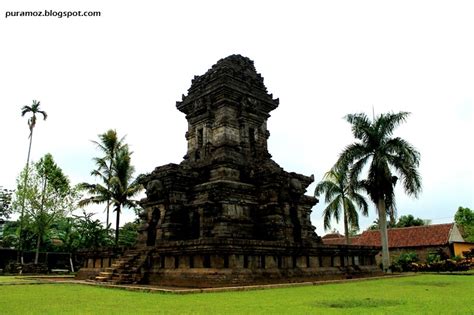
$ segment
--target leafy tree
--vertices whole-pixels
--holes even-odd
[[[77,249],[76,245],[80,236],[77,230],[76,225],[76,221],[74,217],[66,216],[61,216],[54,221],[51,225],[48,234],[47,240],[50,240],[50,247],[46,250],[50,251],[75,252]],[[55,241],[55,243],[52,242]]]
[[[0,247],[9,248],[16,248],[18,245],[18,238],[17,233],[16,233],[19,227],[19,221],[5,221],[3,228],[3,232],[1,236],[1,238]]]
[[[12,190],[4,189],[1,185],[0,188],[0,219],[3,218],[9,218],[12,211],[11,206],[12,196],[13,192]]]
[[[66,214],[74,209],[74,205],[78,197],[77,191],[70,186],[68,179],[54,161],[50,154],[46,154],[39,162],[35,163],[31,170],[26,186],[20,183],[27,169],[26,167],[18,180],[17,201],[21,201],[21,205],[13,203],[16,207],[25,210],[24,217],[20,219],[20,226],[31,226],[36,236],[36,248],[35,263],[38,263],[39,252],[44,238],[46,236],[49,229],[56,219]]]
[[[123,225],[121,229],[120,228],[119,245],[121,246],[130,247],[134,246],[137,240],[138,234],[139,223],[135,221],[136,222],[129,222]]]
[[[414,216],[410,214],[408,215],[404,215],[399,218],[397,223],[396,223],[395,227],[402,227],[421,226],[426,225],[426,221],[420,218],[414,218]]]
[[[470,242],[474,242],[474,211],[469,208],[465,207],[459,207],[456,213],[454,218],[456,223],[461,229],[462,235],[465,241]]]
[[[127,145],[123,145],[117,152],[112,162],[112,166],[110,174],[101,174],[100,176],[105,185],[99,184],[93,184],[83,183],[79,186],[93,196],[84,199],[79,202],[79,206],[85,206],[91,204],[99,204],[110,200],[114,207],[116,214],[115,244],[118,246],[120,230],[119,226],[120,220],[120,214],[123,207],[132,208],[137,208],[137,201],[132,199],[143,187],[133,178],[134,168],[131,164],[131,153]]]
[[[352,182],[358,181],[363,170],[368,166],[367,178],[361,181],[369,196],[377,207],[382,246],[382,263],[384,271],[389,271],[390,261],[388,245],[387,224],[387,209],[394,207],[395,200],[394,195],[394,187],[398,179],[394,172],[400,177],[406,194],[417,197],[421,189],[421,177],[417,169],[420,159],[420,154],[414,147],[405,140],[399,137],[391,137],[395,128],[400,124],[405,121],[409,114],[405,112],[381,114],[372,121],[363,113],[346,115],[346,119],[352,126],[352,133],[358,141],[347,146],[341,154],[337,163],[338,167],[350,167],[349,176]]]
[[[31,106],[27,105],[23,106],[21,111],[21,115],[24,116],[27,114],[31,114],[31,116],[28,120],[28,126],[30,131],[29,138],[29,144],[27,158],[24,175],[24,179],[23,186],[27,187],[26,186],[28,181],[28,177],[30,161],[30,157],[32,144],[34,127],[36,126],[37,114],[41,114],[44,120],[48,119],[47,118],[47,113],[40,109],[40,102],[35,100],[34,99]],[[25,208],[24,210],[25,205],[24,204],[25,200],[23,198],[21,207],[20,218],[19,248],[22,252],[22,230],[23,219]],[[21,258],[23,261],[23,256]]]
[[[94,213],[87,213],[83,210],[82,216],[75,216],[75,228],[77,232],[78,237],[76,242],[73,246],[77,249],[96,249],[102,247],[106,247],[112,245],[113,241],[109,234],[109,230],[103,227],[102,223],[97,219],[95,220],[93,219]]]
[[[323,212],[324,222],[324,226],[326,230],[331,228],[331,219],[333,216],[338,223],[342,212],[346,242],[346,244],[350,244],[350,230],[354,229],[358,230],[359,228],[358,215],[356,205],[362,210],[362,214],[366,216],[368,215],[368,207],[364,197],[357,192],[359,187],[356,185],[350,185],[347,174],[344,170],[334,168],[325,174],[324,180],[319,183],[315,189],[315,196],[319,196],[321,194],[325,193],[325,201],[327,205]]]

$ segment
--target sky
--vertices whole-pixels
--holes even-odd
[[[458,206],[474,208],[473,132],[474,128],[474,3],[470,1],[221,1],[61,1],[23,1],[1,0],[0,5],[0,136],[1,141],[0,186],[13,189],[19,172],[25,165],[28,146],[27,117],[21,117],[21,107],[37,99],[49,116],[46,121],[39,120],[35,129],[31,158],[34,162],[49,152],[73,183],[94,182],[89,173],[95,167],[91,159],[100,154],[90,141],[109,129],[116,129],[134,151],[132,158],[137,174],[151,172],[155,167],[169,163],[179,163],[186,152],[186,119],[174,106],[187,91],[194,76],[203,74],[220,59],[232,54],[241,54],[253,60],[270,93],[280,99],[280,104],[268,120],[270,135],[268,149],[276,162],[286,170],[316,177],[307,194],[312,195],[316,184],[333,164],[344,147],[354,141],[349,124],[343,119],[346,114],[363,112],[370,116],[388,112],[408,111],[412,115],[394,132],[416,147],[421,154],[420,171],[424,188],[418,199],[409,198],[398,186],[396,194],[399,215],[409,214],[438,223],[452,222]],[[9,11],[101,11],[101,17],[5,17]],[[325,205],[323,200],[313,208],[312,221],[318,235],[325,235],[321,216]],[[363,230],[377,218],[372,206],[369,218],[361,218],[360,225]],[[126,209],[121,222],[133,220],[133,212]],[[101,206],[90,210],[105,222]],[[333,223],[334,228],[343,231],[341,224]]]

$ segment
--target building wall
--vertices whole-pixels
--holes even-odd
[[[449,239],[449,243],[458,242],[464,242],[464,240],[456,224],[453,224],[453,226],[450,232]]]
[[[462,253],[466,251],[469,251],[474,248],[474,243],[465,243],[455,242],[454,244],[453,242],[454,255],[464,257]]]

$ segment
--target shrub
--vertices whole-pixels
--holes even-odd
[[[414,252],[409,252],[407,253],[403,253],[395,259],[392,268],[393,271],[413,271],[413,263],[415,263],[419,261],[419,259],[416,253]]]

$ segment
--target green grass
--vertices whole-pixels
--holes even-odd
[[[6,285],[0,286],[0,314],[154,314],[158,313],[181,314],[304,314],[384,314],[388,313],[403,314],[474,314],[474,278],[470,276],[422,275],[408,277],[324,285],[248,291],[179,295],[136,292],[72,284]]]
[[[16,276],[0,276],[0,285],[12,284],[27,283],[34,283],[38,282],[37,280],[26,278],[28,277]]]

